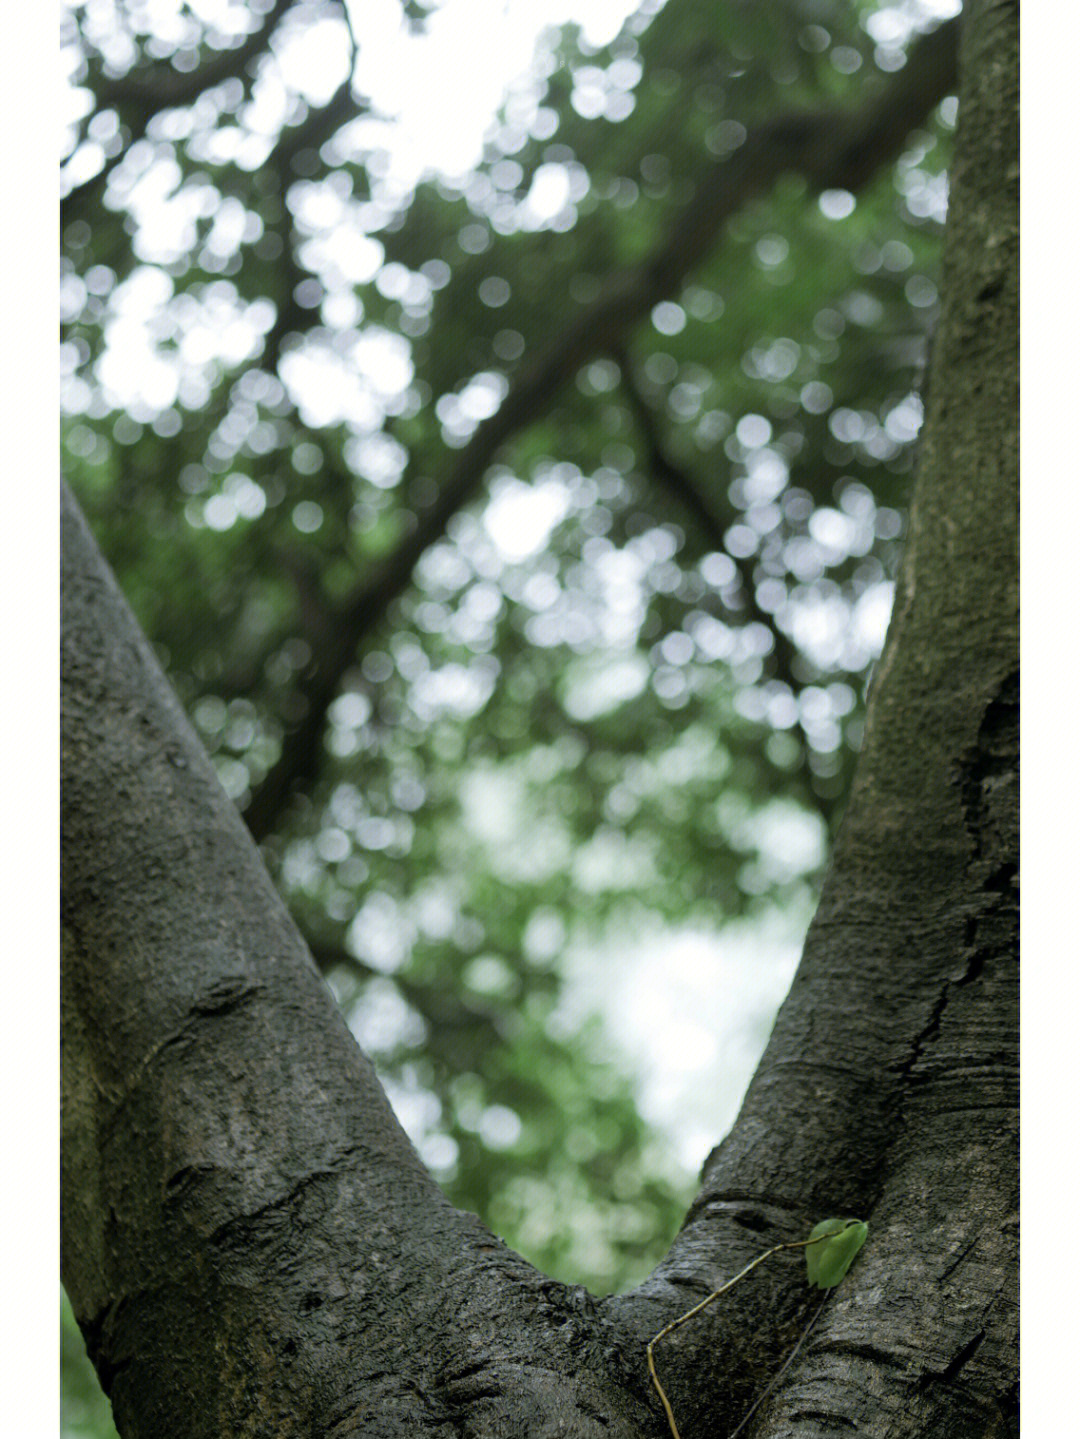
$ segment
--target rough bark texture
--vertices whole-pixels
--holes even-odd
[[[944,310],[935,345],[918,481],[890,632],[872,691],[866,740],[845,822],[799,971],[736,1126],[706,1163],[703,1186],[681,1235],[649,1285],[701,1275],[708,1287],[766,1243],[794,1236],[824,1213],[870,1216],[872,1235],[856,1270],[821,1317],[813,1339],[762,1417],[758,1434],[1008,1435],[1016,1422],[1018,776],[1017,489],[1017,6],[984,1],[966,6],[961,112],[944,261]],[[742,1308],[741,1334],[760,1336],[777,1302],[745,1285],[715,1319],[681,1340],[703,1358]],[[691,1367],[676,1406],[684,1439],[710,1432],[707,1405]],[[736,1240],[739,1223],[752,1229],[750,1242]]]
[[[504,1439],[659,1439],[668,1429],[645,1370],[645,1341],[771,1243],[803,1237],[823,1215],[858,1213],[872,1223],[869,1243],[748,1432],[760,1436],[1002,1436],[1016,1433],[1016,5],[973,0],[966,9],[961,114],[946,249],[944,297],[910,537],[855,789],[802,965],[734,1131],[706,1162],[701,1192],[666,1260],[634,1294],[601,1301],[545,1278],[443,1198],[418,1161],[336,1009],[72,502],[64,506],[64,1278],[123,1436]],[[812,1308],[797,1256],[779,1256],[660,1346],[657,1361],[685,1439],[728,1433],[777,1368]]]
[[[63,527],[64,1279],[123,1435],[198,1436],[509,1435],[592,1432],[589,1395],[604,1374],[603,1331],[585,1294],[548,1281],[488,1233],[474,1216],[454,1211],[425,1172],[317,974],[256,853],[69,496],[64,498]]]

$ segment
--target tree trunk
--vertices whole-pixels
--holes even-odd
[[[669,1429],[644,1363],[647,1340],[771,1244],[804,1238],[818,1218],[856,1213],[871,1222],[868,1244],[750,1427],[754,1435],[976,1436],[1016,1433],[1017,1043],[1016,4],[971,0],[965,10],[961,110],[946,243],[944,293],[910,534],[854,791],[800,969],[733,1132],[706,1162],[701,1190],[666,1260],[633,1294],[600,1300],[546,1278],[447,1201],[423,1169],[333,1003],[71,499],[64,498],[63,822],[64,1279],[123,1436],[505,1439],[660,1439]],[[656,1361],[684,1439],[728,1433],[770,1381],[815,1307],[797,1255],[779,1255],[657,1346]]]

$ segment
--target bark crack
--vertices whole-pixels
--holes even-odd
[[[911,1044],[910,1051],[906,1058],[894,1067],[900,1081],[906,1081],[911,1075],[926,1049],[936,1037],[940,1029],[941,1020],[948,1003],[950,990],[955,983],[963,983],[963,979],[956,981],[950,978],[944,982],[933,1004],[928,1019]]]
[[[983,974],[987,962],[1000,948],[1000,938],[990,921],[999,913],[1018,908],[1015,832],[1019,723],[1019,668],[1011,670],[985,708],[977,739],[960,764],[960,798],[964,825],[972,845],[972,865],[982,872],[978,890],[987,897],[965,921],[962,944],[965,957],[964,972],[945,980],[931,1008],[927,1021],[914,1039],[908,1057],[895,1068],[901,1080],[907,1080],[938,1033],[952,989],[975,983]]]
[[[793,1424],[805,1420],[830,1426],[834,1429],[856,1430],[857,1426],[855,1422],[845,1416],[832,1411],[806,1408],[794,1411],[791,1417]]]
[[[1013,817],[1013,799],[1018,763],[1019,725],[1019,668],[1014,668],[1005,678],[986,707],[975,743],[961,762],[961,800],[965,825],[973,847],[973,860],[990,864],[990,869],[983,882],[983,889],[1007,892],[1017,869],[1014,856],[1004,857],[1001,853],[1002,831]]]

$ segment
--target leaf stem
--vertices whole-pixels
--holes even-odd
[[[682,1439],[670,1404],[656,1370],[653,1351],[657,1343],[704,1309],[766,1259],[781,1251],[802,1248],[821,1242],[829,1236],[820,1235],[810,1239],[782,1243],[765,1250],[730,1279],[689,1310],[670,1322],[656,1334],[646,1347],[647,1363],[651,1377],[666,1414],[673,1439]],[[739,1427],[745,1422],[745,1417]]]

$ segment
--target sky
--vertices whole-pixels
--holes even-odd
[[[509,84],[528,71],[540,32],[571,20],[580,24],[586,41],[598,47],[616,37],[626,17],[638,8],[634,0],[447,0],[433,13],[422,36],[403,30],[397,0],[351,0],[350,9],[360,45],[356,82],[377,108],[398,117],[387,137],[396,170],[404,177],[417,175],[426,167],[454,176],[468,171],[480,158],[484,134]]]

